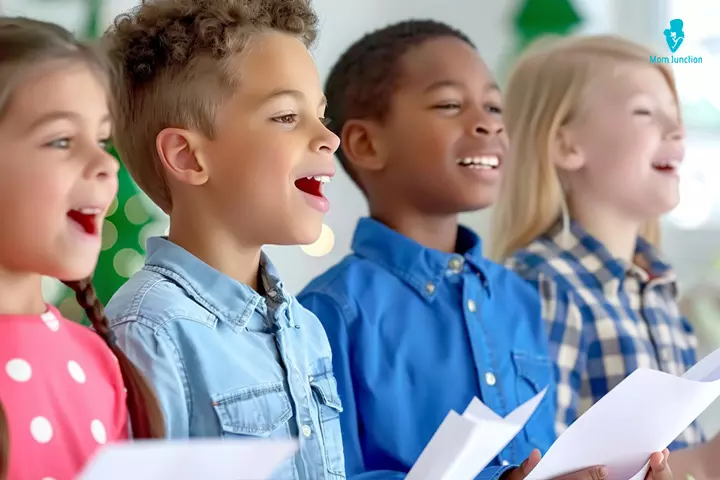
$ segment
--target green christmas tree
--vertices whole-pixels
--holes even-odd
[[[583,21],[574,8],[571,0],[524,0],[519,6],[513,18],[512,27],[514,34],[513,43],[507,56],[500,68],[500,79],[505,80],[514,62],[530,43],[544,36],[551,35],[567,35],[571,33],[581,25]]]
[[[123,283],[143,265],[145,251],[145,243],[148,236],[163,234],[165,227],[158,211],[136,185],[125,168],[121,166],[119,173],[119,188],[117,196],[108,213],[103,226],[102,249],[93,279],[100,300],[106,303]],[[56,282],[49,280],[46,284],[49,294],[57,299],[56,303],[66,317],[77,321],[86,322],[84,314],[69,290],[59,286]],[[88,0],[87,17],[83,35],[88,39],[97,39],[101,33],[103,0]],[[112,153],[117,157],[117,153],[113,149]]]
[[[525,0],[516,14],[514,21],[517,37],[516,48],[520,51],[524,50],[530,43],[543,36],[550,35],[568,35],[583,21],[574,8],[571,0]]]

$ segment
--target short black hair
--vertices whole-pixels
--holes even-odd
[[[444,23],[431,20],[409,20],[393,24],[367,34],[349,47],[341,56],[332,68],[325,85],[325,93],[328,103],[326,115],[330,120],[328,126],[339,137],[345,124],[349,119],[371,119],[383,121],[389,110],[391,98],[396,88],[401,73],[399,69],[400,60],[411,49],[433,39],[451,37],[461,40],[473,48],[477,48],[466,35]],[[360,184],[343,151],[342,144],[336,153],[342,167],[360,189],[364,190]]]

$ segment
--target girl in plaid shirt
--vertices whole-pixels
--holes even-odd
[[[680,376],[696,362],[696,339],[691,327],[678,309],[676,280],[672,268],[660,258],[657,248],[660,217],[678,204],[678,168],[684,157],[685,137],[672,71],[664,64],[650,63],[651,51],[625,40],[611,36],[570,37],[530,51],[517,65],[506,90],[504,119],[511,140],[510,157],[506,162],[504,183],[495,212],[492,244],[493,256],[527,279],[540,292],[558,379],[556,428],[559,433],[637,368],[653,368]],[[673,456],[670,463],[675,473],[692,473],[697,479],[711,474],[712,443],[702,448],[703,434],[694,423],[669,447],[685,450]]]

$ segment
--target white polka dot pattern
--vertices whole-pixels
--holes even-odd
[[[70,375],[77,383],[82,384],[86,383],[86,375],[84,371],[76,361],[70,360],[67,365],[68,371]]]
[[[105,427],[100,420],[95,419],[91,423],[91,432],[95,441],[99,444],[105,444],[107,440],[107,435]]]
[[[51,331],[58,332],[60,324],[59,321],[52,312],[47,312],[43,314],[42,313],[41,318]]]
[[[39,443],[43,444],[48,443],[52,439],[53,433],[53,429],[51,423],[44,417],[36,417],[31,421],[30,428],[32,437]]]
[[[26,360],[16,358],[7,362],[5,369],[8,376],[13,380],[17,382],[26,382],[30,380],[32,375],[32,369],[30,365]]]

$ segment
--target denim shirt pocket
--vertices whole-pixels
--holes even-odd
[[[344,410],[338,394],[336,381],[330,369],[309,377],[309,382],[316,402],[318,406],[320,424],[323,440],[323,446],[326,459],[328,472],[341,478],[345,478],[344,456],[339,415]]]
[[[238,435],[268,438],[288,438],[290,434],[288,422],[293,416],[292,406],[283,382],[280,382],[244,387],[212,396],[213,407],[220,423],[223,437]]]
[[[555,410],[552,385],[553,379],[553,367],[551,359],[546,356],[540,356],[519,351],[514,351],[512,355],[514,365],[517,373],[516,390],[518,406],[540,393],[544,389],[548,387],[548,391],[535,412],[523,430],[525,436],[529,443],[544,452],[549,446],[534,435],[542,435],[543,431],[554,431]],[[549,426],[542,426],[545,422],[550,422]]]

